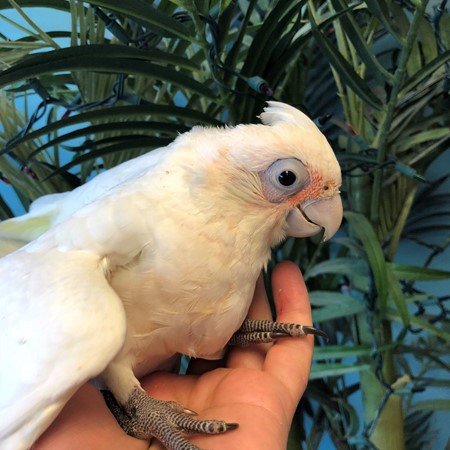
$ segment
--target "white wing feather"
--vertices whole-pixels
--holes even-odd
[[[32,247],[0,260],[0,327],[2,331],[0,343],[0,440],[2,450],[27,449],[54,419],[66,402],[82,383],[101,372],[122,347],[125,334],[125,318],[122,303],[106,281],[102,262],[94,254],[82,251],[63,254],[55,248],[44,251],[42,244],[39,252]]]

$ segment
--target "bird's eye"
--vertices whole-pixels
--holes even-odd
[[[288,170],[284,170],[286,171],[281,172],[278,177],[280,184],[287,187],[288,186],[292,186],[295,182],[297,178],[296,174],[293,172]]]
[[[299,191],[304,187],[308,180],[308,172],[304,164],[297,159],[292,158],[281,159],[276,161],[264,171],[260,173],[260,177],[265,195],[268,200],[273,203],[279,203],[285,200]]]

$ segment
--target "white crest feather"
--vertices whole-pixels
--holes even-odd
[[[264,112],[259,116],[263,124],[273,126],[280,122],[287,122],[303,128],[307,130],[317,130],[317,127],[309,117],[299,110],[291,106],[284,103],[273,101],[268,101],[268,106],[264,108]]]

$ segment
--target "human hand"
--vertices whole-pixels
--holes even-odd
[[[313,336],[298,338],[283,338],[272,344],[251,345],[244,348],[232,347],[221,367],[205,371],[218,362],[193,361],[188,375],[183,376],[167,373],[153,373],[141,380],[142,385],[152,397],[163,400],[174,400],[186,407],[199,413],[198,419],[216,419],[239,423],[239,428],[219,435],[194,435],[189,439],[199,447],[221,450],[238,448],[242,450],[284,450],[294,412],[307,384],[313,352]],[[54,422],[34,446],[32,450],[73,450],[81,448],[89,450],[148,450],[148,443],[128,436],[123,432],[106,406],[100,393],[87,383],[74,395]],[[297,267],[293,263],[285,262],[277,265],[273,273],[272,282],[278,321],[310,325],[312,321],[310,307],[304,282]],[[249,319],[271,319],[271,314],[261,278],[257,283],[254,299],[249,312]],[[165,448],[154,440],[150,448],[154,450]]]

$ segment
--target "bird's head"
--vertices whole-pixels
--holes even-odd
[[[263,191],[269,201],[282,203],[288,210],[286,231],[288,236],[297,237],[304,237],[313,235],[324,229],[323,240],[328,240],[336,233],[341,224],[343,211],[339,188],[341,184],[341,170],[333,151],[325,137],[311,119],[297,109],[283,103],[275,102],[268,102],[269,106],[263,112],[260,117],[263,124],[270,127],[283,142],[281,149],[284,157],[279,157],[260,173]]]
[[[233,128],[221,129],[199,129],[187,134],[196,142],[197,159],[202,161],[207,173],[206,180],[209,189],[221,190],[224,200],[231,199],[230,203],[243,205],[241,213],[251,215],[258,211],[281,231],[275,240],[288,236],[297,237],[313,236],[323,230],[323,240],[328,240],[336,233],[342,221],[342,206],[339,189],[341,184],[341,171],[334,153],[326,139],[311,119],[295,108],[280,102],[270,101],[260,116],[262,124],[239,125]]]

